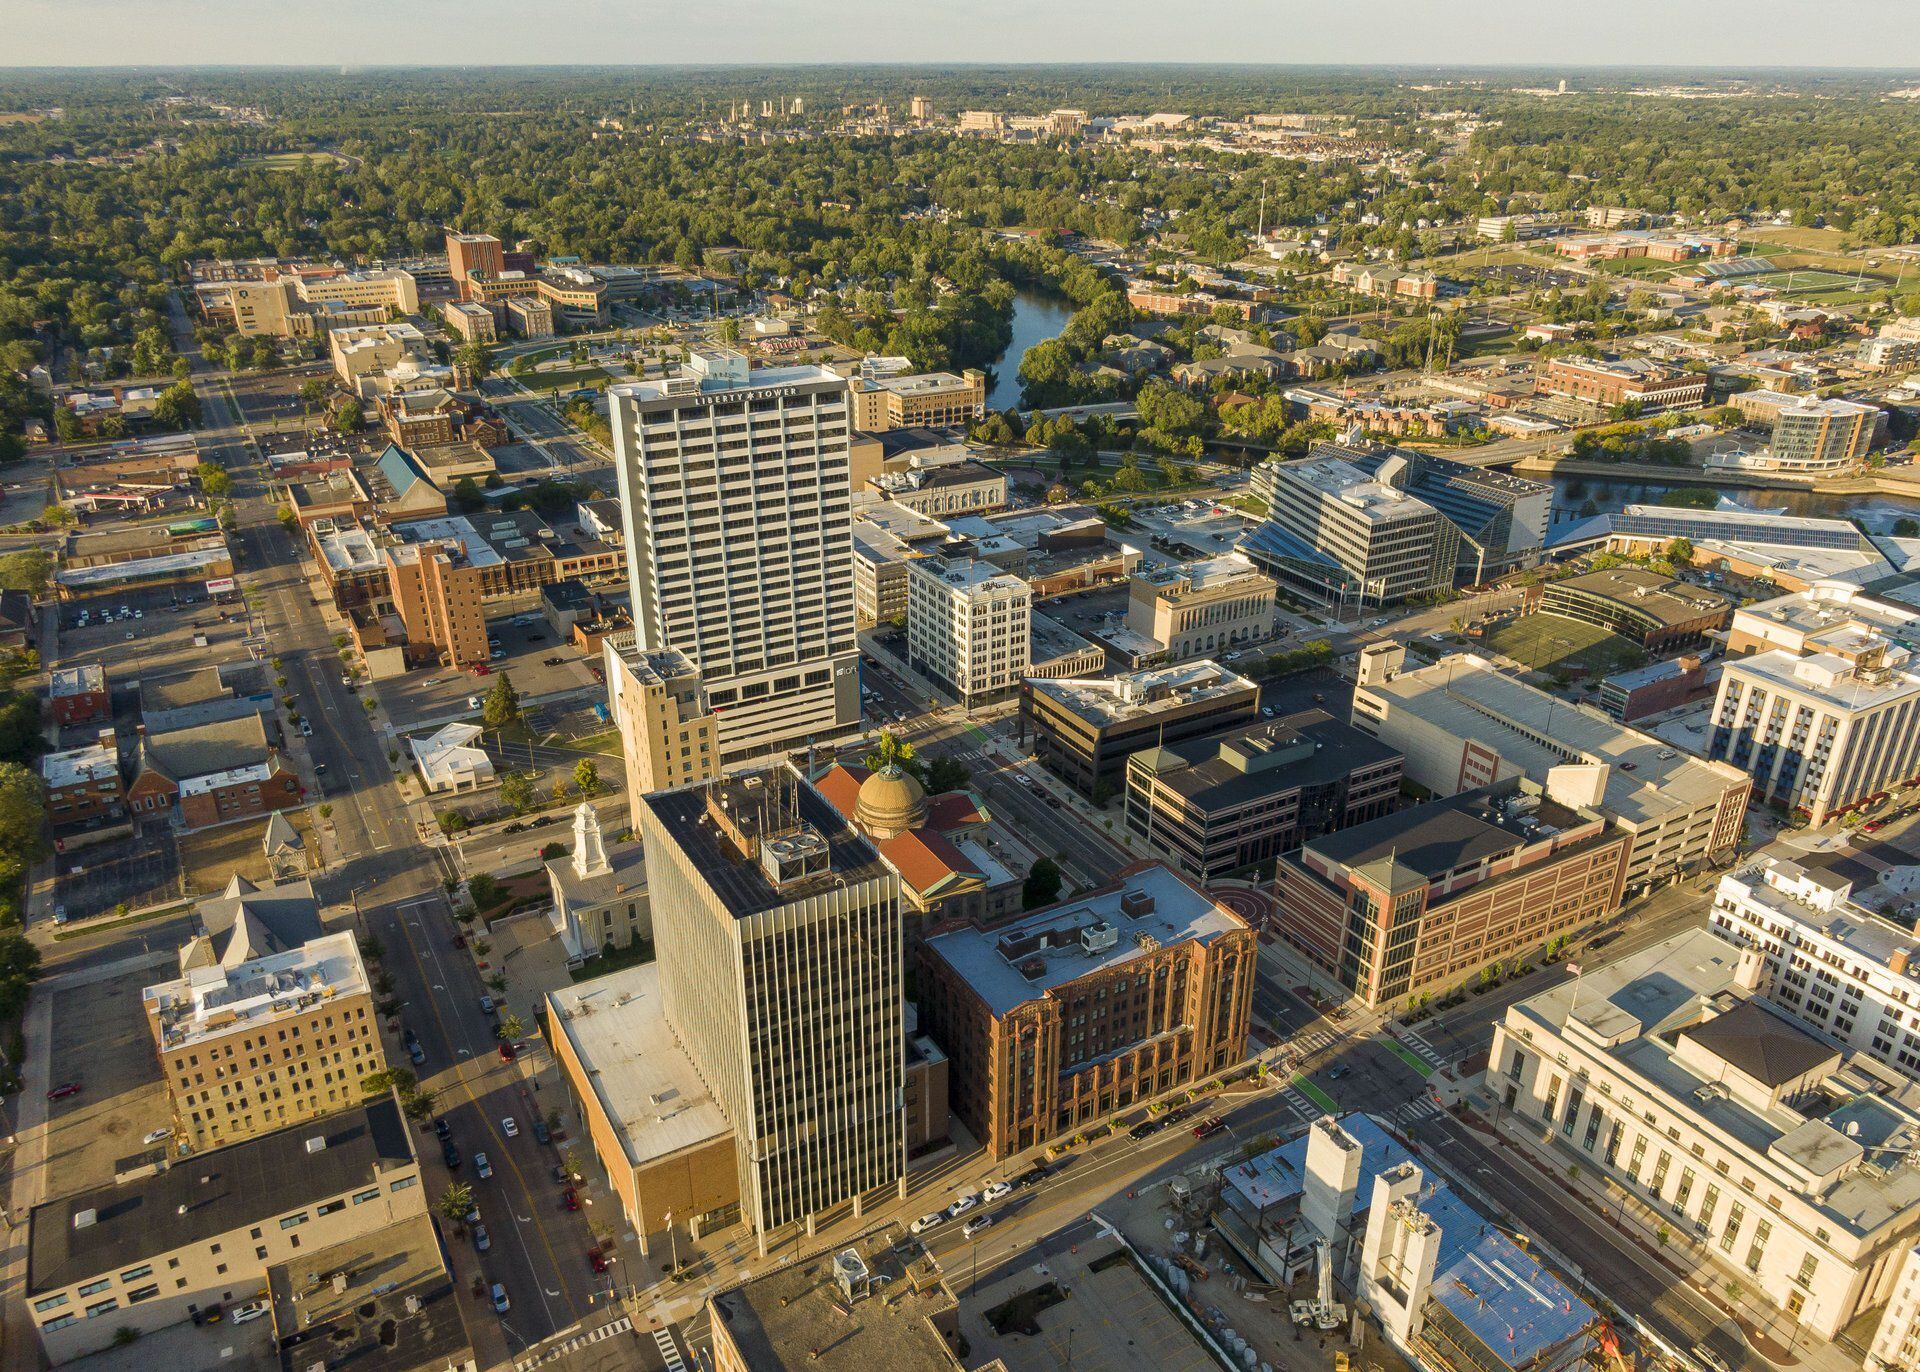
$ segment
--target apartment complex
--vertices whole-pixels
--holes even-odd
[[[1535,384],[1540,393],[1581,400],[1603,407],[1634,405],[1644,414],[1696,408],[1705,403],[1707,379],[1704,373],[1692,373],[1646,359],[1566,355],[1548,359]]]
[[[1920,1173],[1905,1157],[1920,1140],[1920,1091],[1873,1062],[1850,1055],[1752,992],[1761,961],[1708,931],[1692,929],[1512,1005],[1495,1031],[1485,1083],[1504,1109],[1501,1126],[1608,1184],[1607,1213],[1651,1244],[1683,1227],[1712,1269],[1816,1335],[1829,1338],[1890,1297],[1920,1222]]]
[[[1261,721],[1189,741],[1145,748],[1127,758],[1124,823],[1143,843],[1194,879],[1207,882],[1264,863],[1318,836],[1390,814],[1399,799],[1402,760],[1396,751],[1318,709],[1279,719]]]
[[[1341,457],[1322,456],[1292,461],[1268,461],[1255,470],[1252,489],[1268,503],[1268,520],[1240,540],[1240,550],[1287,588],[1337,609],[1391,604],[1454,585],[1459,535],[1454,525],[1429,503],[1390,484],[1391,470],[1370,474]]]
[[[1074,789],[1098,803],[1122,788],[1128,755],[1143,748],[1173,744],[1254,719],[1260,691],[1256,683],[1208,660],[1102,678],[1027,679],[1021,683],[1019,742],[1031,745],[1040,762]]]
[[[1681,754],[1657,738],[1622,726],[1598,711],[1569,703],[1500,672],[1484,659],[1461,653],[1415,670],[1404,670],[1405,649],[1391,643],[1363,648],[1352,706],[1352,724],[1402,752],[1408,778],[1442,798],[1520,775],[1551,791],[1576,795],[1630,835],[1623,894],[1632,895],[1732,856],[1740,839],[1751,782],[1738,768]],[[1580,789],[1567,790],[1554,775],[1580,776]]]
[[[1703,645],[1709,635],[1726,626],[1732,606],[1727,598],[1717,592],[1637,567],[1617,567],[1545,583],[1540,592],[1537,610],[1592,625],[1629,640],[1654,654]]]
[[[1780,470],[1815,472],[1844,470],[1864,461],[1875,438],[1883,413],[1876,406],[1842,399],[1807,395],[1791,397],[1774,411],[1770,447],[1771,465]]]
[[[1278,930],[1286,940],[1370,1006],[1404,1004],[1409,997],[1436,994],[1460,985],[1483,967],[1532,955],[1561,934],[1575,933],[1611,913],[1619,903],[1629,838],[1582,798],[1516,777],[1317,838],[1280,859],[1277,870]]]
[[[716,712],[723,760],[747,757],[784,744],[832,736],[854,726],[860,716],[850,523],[847,382],[816,366],[768,369],[750,375],[746,356],[727,350],[695,350],[679,378],[614,386],[609,390],[633,615],[642,650],[679,649],[701,674]]]
[[[497,340],[497,329],[493,313],[481,305],[466,301],[450,301],[443,306],[442,315],[449,328],[463,340],[473,343],[490,344]]]
[[[1861,341],[1858,351],[1859,363],[1868,370],[1883,372],[1907,370],[1920,364],[1920,320],[1903,318],[1880,326],[1878,333]]]
[[[333,1245],[373,1235],[427,1215],[428,1199],[406,1121],[390,1095],[332,1116],[188,1158],[126,1182],[69,1195],[34,1206],[28,1219],[25,1297],[47,1358],[56,1365],[114,1345],[121,1326],[146,1334],[254,1298],[265,1284],[269,1268]]]
[[[767,1232],[851,1201],[857,1216],[865,1196],[888,1186],[904,1189],[906,1149],[902,1117],[902,919],[898,881],[873,848],[791,766],[635,798],[659,949],[661,1011],[724,1115],[737,1141],[738,1193],[743,1214],[764,1242]]]
[[[948,1055],[954,1108],[994,1159],[1004,1158],[1231,1067],[1245,1058],[1258,946],[1253,932],[1240,918],[1162,864],[1148,863],[1126,867],[1114,883],[992,930],[973,926],[934,936],[920,947],[921,1022]]]
[[[144,988],[142,1000],[172,1104],[175,1139],[196,1149],[218,1147],[352,1107],[364,1099],[360,1080],[385,1066],[368,976],[351,931],[333,934],[283,949],[264,927],[245,913],[217,959],[210,938],[196,937],[181,950],[179,978]]]
[[[1706,754],[1751,774],[1757,799],[1807,813],[1813,825],[1920,775],[1920,673],[1913,664],[1920,617],[1904,607],[1866,597],[1853,586],[1821,584],[1805,592],[1747,607],[1735,614],[1729,640],[1730,659],[1725,663],[1711,718]]]
[[[404,625],[409,643],[434,648],[445,666],[465,667],[489,661],[489,650],[481,569],[466,545],[457,541],[436,540],[387,545],[380,550],[394,607]]]
[[[872,435],[895,429],[923,427],[960,427],[985,417],[986,384],[984,371],[969,368],[959,373],[881,374],[874,368],[862,368],[862,374],[849,380],[849,396],[854,427]]]
[[[699,672],[689,657],[674,648],[645,652],[609,640],[602,649],[611,712],[620,736],[626,771],[626,793],[631,797],[711,779],[719,773],[720,749],[717,717],[708,704]]]
[[[1736,945],[1757,950],[1764,960],[1756,990],[1852,1052],[1869,1056],[1908,1075],[1920,1078],[1920,943],[1913,931],[1852,902],[1852,882],[1832,871],[1768,856],[1727,874],[1720,881],[1709,917],[1710,926]]]
[[[1215,558],[1136,573],[1131,581],[1126,626],[1141,637],[1155,641],[1167,661],[1178,662],[1201,656],[1213,656],[1268,637],[1273,633],[1276,592],[1275,580],[1258,570],[1244,554],[1232,553]]]
[[[969,558],[951,560],[935,556],[907,562],[908,658],[914,668],[934,678],[967,708],[1010,694],[1027,673],[1031,640],[1031,592],[1023,579],[1004,573],[990,563]]]

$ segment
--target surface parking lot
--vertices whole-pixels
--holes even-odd
[[[119,686],[141,677],[171,676],[214,664],[241,660],[248,656],[246,610],[236,599],[226,604],[211,602],[203,583],[118,592],[60,604],[57,658],[63,663],[100,662],[106,667],[109,681]],[[195,646],[194,634],[205,634],[206,646]]]
[[[107,914],[123,903],[135,909],[180,895],[180,865],[175,845],[163,823],[149,826],[143,833],[112,839],[81,848],[71,847],[56,854],[57,900],[71,921]]]
[[[168,1126],[169,1112],[157,1057],[142,1007],[142,988],[167,977],[172,970],[172,953],[161,952],[145,967],[128,970],[110,979],[54,991],[48,1084],[80,1083],[80,1093],[48,1102],[48,1163],[57,1173],[63,1193],[112,1182],[118,1161],[155,1146],[142,1142],[148,1133]]]
[[[584,659],[571,642],[558,639],[542,616],[535,614],[489,622],[489,636],[497,639],[506,657],[489,662],[487,675],[450,668],[424,669],[376,683],[379,696],[398,726],[407,729],[433,722],[471,717],[478,712],[468,699],[483,699],[492,686],[494,673],[508,674],[522,702],[574,691],[604,693],[593,671],[599,661]]]

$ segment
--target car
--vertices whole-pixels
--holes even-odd
[[[581,1206],[576,1190],[570,1186],[563,1190],[561,1198],[563,1209],[572,1212],[577,1212]]]
[[[493,1169],[485,1151],[477,1151],[474,1155],[476,1174],[479,1179],[490,1179],[493,1174]]]
[[[556,1162],[550,1169],[550,1174],[554,1180],[564,1186],[570,1183],[571,1179],[566,1166]]]
[[[467,946],[467,939],[463,932],[455,932],[451,938],[451,946],[456,949],[465,949]]]
[[[1329,1081],[1336,1081],[1341,1079],[1349,1074],[1351,1070],[1349,1067],[1343,1065],[1331,1068],[1326,1076]]]
[[[1216,1116],[1202,1121],[1194,1126],[1192,1131],[1195,1138],[1207,1138],[1227,1127],[1224,1119]]]
[[[514,1117],[509,1116],[502,1119],[502,1132],[509,1139],[519,1136],[519,1127]]]
[[[462,1218],[463,1222],[473,1226],[481,1223],[481,1213],[477,1203],[470,1203]]]
[[[595,1273],[605,1273],[609,1268],[609,1260],[601,1250],[596,1248],[588,1250],[588,1259],[591,1270]]]
[[[171,1136],[172,1130],[168,1127],[162,1127],[149,1132],[143,1137],[143,1144],[151,1145],[162,1141]]]
[[[550,814],[538,816],[529,822],[529,827],[534,828],[546,827],[554,822],[556,817]]]
[[[469,710],[478,710],[482,708],[482,703],[480,697],[476,695],[469,695],[466,700],[466,705]]]
[[[483,1013],[492,1016],[496,1010],[496,1005],[491,995],[482,993],[479,998],[478,1004]]]
[[[990,1204],[1002,1199],[1011,1194],[1014,1188],[1009,1181],[997,1181],[987,1184],[983,1189],[981,1195],[982,1204]]]
[[[1023,773],[1016,773],[1014,778],[1017,784],[1030,789],[1034,784],[1031,777]]]
[[[1135,1140],[1142,1140],[1152,1136],[1165,1127],[1166,1121],[1158,1118],[1148,1118],[1133,1126],[1129,1131],[1129,1137]]]
[[[80,1082],[67,1082],[56,1086],[48,1091],[47,1097],[50,1101],[64,1099],[78,1094],[83,1090]]]
[[[504,1040],[498,1044],[498,1054],[502,1062],[510,1063],[516,1060],[516,1051],[512,1043]]]
[[[131,629],[125,632],[124,638],[129,641],[135,639],[135,634]]]
[[[259,1318],[269,1313],[270,1307],[266,1301],[256,1300],[244,1303],[229,1310],[227,1317],[232,1324],[243,1324]]]
[[[421,1065],[425,1063],[426,1057],[422,1046],[416,1042],[408,1046],[409,1059],[416,1065]]]
[[[536,1118],[531,1125],[532,1133],[537,1143],[544,1145],[551,1143],[551,1132],[545,1122]]]
[[[474,1248],[478,1252],[487,1252],[490,1248],[490,1237],[485,1224],[474,1224],[471,1229]]]
[[[1040,1164],[1036,1163],[1011,1179],[1017,1188],[1023,1189],[1037,1185],[1046,1179],[1050,1174],[1047,1168]]]
[[[444,1165],[450,1170],[457,1170],[461,1165],[461,1155],[457,1147],[451,1140],[447,1139],[443,1141],[442,1153]]]
[[[980,1201],[974,1193],[963,1193],[947,1208],[947,1213],[950,1218],[955,1218],[973,1209]]]
[[[143,610],[136,609],[133,614],[133,619],[138,620],[143,619],[144,614]]]
[[[68,922],[69,916],[67,908],[64,904],[58,904],[54,907],[53,916],[53,922],[57,925],[64,925]]]
[[[526,831],[528,826],[524,821],[514,820],[503,826],[502,832],[508,834],[518,834]]]
[[[975,1215],[963,1225],[963,1235],[970,1240],[995,1223],[995,1216],[988,1214]]]
[[[499,1283],[493,1283],[490,1289],[491,1301],[496,1313],[503,1314],[507,1313],[511,1307],[509,1296],[504,1286]]]
[[[433,1126],[435,1134],[442,1140],[450,1139],[451,1131],[450,1123],[442,1116],[434,1120]]]
[[[501,648],[492,648],[489,653],[490,660],[504,660],[507,655],[506,651]]]
[[[926,1233],[951,1219],[946,1210],[941,1210],[924,1215],[912,1222],[909,1228],[911,1233],[916,1236]]]

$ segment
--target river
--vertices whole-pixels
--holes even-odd
[[[1011,321],[1011,340],[1005,351],[990,364],[993,381],[988,398],[988,409],[999,411],[1018,406],[1021,400],[1020,363],[1026,352],[1033,345],[1059,335],[1072,315],[1074,307],[1066,297],[1050,293],[1023,289],[1016,292]]]
[[[1920,516],[1920,500],[1888,495],[1825,495],[1802,491],[1735,489],[1721,492],[1722,498],[1748,508],[1782,512],[1791,516],[1859,520],[1872,533],[1887,533],[1898,518]],[[1669,487],[1653,483],[1617,482],[1571,476],[1556,476],[1550,481],[1554,488],[1553,519],[1555,523],[1579,518],[1590,502],[1594,512],[1611,513],[1633,503],[1656,503],[1669,489],[1701,489],[1697,487]]]

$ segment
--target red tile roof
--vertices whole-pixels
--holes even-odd
[[[815,788],[842,817],[850,822],[854,815],[860,787],[871,774],[866,767],[835,764],[814,783]]]
[[[923,829],[905,832],[880,845],[880,852],[898,872],[903,882],[919,893],[929,893],[942,883],[955,878],[982,880],[986,878],[953,843],[938,832]]]

